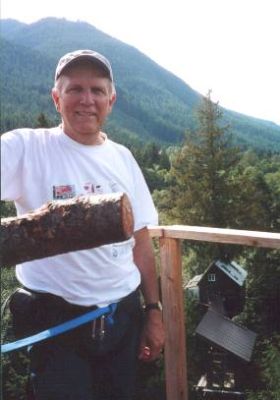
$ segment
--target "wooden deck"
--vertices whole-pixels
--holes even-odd
[[[182,277],[181,246],[181,240],[192,240],[205,242],[224,243],[248,246],[276,249],[280,249],[280,233],[275,233],[213,228],[189,226],[174,225],[172,226],[153,226],[149,227],[151,237],[158,238],[160,249],[160,267],[163,310],[163,316],[166,333],[166,339],[164,355],[165,359],[165,370],[166,390],[167,400],[188,400],[187,369],[186,355],[185,322]]]

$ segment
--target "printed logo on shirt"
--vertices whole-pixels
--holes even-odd
[[[90,182],[86,182],[83,186],[84,192],[87,194],[94,193],[95,189],[94,191],[94,184]]]
[[[97,184],[96,186],[95,184],[94,190],[96,194],[103,194],[104,192],[104,191],[103,187],[99,184]]]
[[[99,184],[95,184],[91,182],[87,182],[83,184],[84,195],[85,194],[102,194],[106,193],[104,189],[103,185]]]
[[[75,197],[76,194],[75,185],[61,185],[59,186],[53,186],[53,199],[67,199]]]

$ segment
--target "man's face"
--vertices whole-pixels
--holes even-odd
[[[53,89],[52,94],[57,110],[62,116],[62,126],[65,133],[73,139],[84,144],[100,144],[101,128],[104,123],[106,118],[111,111],[115,100],[115,95],[112,91],[112,85],[108,78],[104,77],[101,72],[90,64],[85,64],[73,65],[67,72],[60,77],[58,83],[57,88]]]

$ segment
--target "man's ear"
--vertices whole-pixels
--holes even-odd
[[[116,93],[114,92],[111,96],[109,106],[110,104],[110,111],[111,113],[114,104],[116,100]]]
[[[59,105],[59,97],[58,92],[56,88],[53,88],[51,93],[54,104],[57,111],[60,112]]]

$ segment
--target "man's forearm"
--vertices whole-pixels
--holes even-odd
[[[159,301],[159,291],[155,260],[154,252],[151,239],[148,232],[147,228],[143,228],[135,233],[135,237],[134,260],[141,274],[141,288],[144,299],[146,304],[151,303],[155,303]]]
[[[135,233],[135,238],[136,242],[134,250],[134,260],[140,271],[141,275],[141,287],[144,298],[146,304],[155,303],[159,302],[159,290],[156,269],[154,253],[151,239],[147,228],[143,228]],[[159,356],[164,344],[164,329],[162,321],[162,314],[160,309],[152,309],[146,312],[145,321],[141,336],[138,358],[146,362],[154,361]]]

